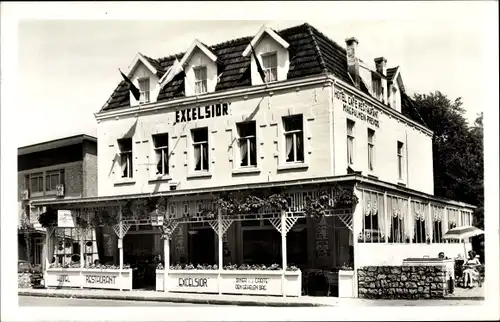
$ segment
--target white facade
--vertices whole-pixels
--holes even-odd
[[[351,168],[389,183],[400,184],[408,188],[429,194],[433,193],[432,155],[432,138],[429,131],[363,94],[344,85],[332,77],[327,80],[315,78],[315,84],[303,85],[299,82],[291,86],[276,86],[272,90],[244,91],[231,95],[182,104],[183,99],[160,108],[118,113],[104,113],[98,117],[99,161],[99,195],[117,195],[169,190],[170,183],[181,183],[176,189],[190,189],[204,187],[212,187],[343,175],[347,174],[347,152],[346,123],[347,119],[354,121],[354,163]],[[286,162],[283,117],[300,114],[303,122],[304,162]],[[256,121],[257,167],[240,167],[240,156],[236,124],[248,120]],[[191,129],[208,127],[209,171],[195,172],[193,164],[193,146]],[[169,174],[157,180],[156,165],[152,135],[168,133]],[[117,140],[132,132],[133,178],[121,179],[119,153]],[[368,170],[367,129],[375,130],[374,169]],[[398,178],[398,141],[403,143],[403,177]],[[217,104],[221,104],[221,115],[212,117],[211,112],[214,105],[217,113]]]

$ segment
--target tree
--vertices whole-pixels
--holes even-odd
[[[484,176],[483,153],[483,138],[482,113],[478,117],[473,126],[469,127],[465,118],[461,98],[452,101],[445,95],[437,91],[429,94],[415,94],[411,104],[413,108],[405,111],[409,116],[418,122],[424,124],[434,132],[433,143],[434,189],[435,195],[472,204],[478,207],[475,213],[475,225],[484,228],[483,219],[484,191],[483,180]]]

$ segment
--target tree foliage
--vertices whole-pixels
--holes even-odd
[[[484,175],[483,150],[483,127],[482,123],[483,117],[482,112],[477,118],[473,125],[469,127],[465,118],[461,98],[452,101],[445,95],[437,91],[429,94],[414,94],[413,103],[418,121],[422,121],[434,132],[433,143],[434,189],[435,195],[472,204],[478,207],[475,213],[475,225],[483,228],[484,187],[483,182]]]

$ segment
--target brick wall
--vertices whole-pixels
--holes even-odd
[[[95,142],[85,141],[83,147],[84,151],[83,164],[83,197],[88,197],[97,196],[97,149],[97,145]]]
[[[83,169],[82,162],[78,162],[64,167],[65,173],[65,196],[77,196],[82,194],[83,186]]]
[[[418,299],[443,298],[447,292],[446,274],[446,270],[445,266],[369,266],[358,269],[358,294],[359,298],[374,299]]]

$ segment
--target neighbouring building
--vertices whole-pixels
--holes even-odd
[[[360,202],[351,209],[340,209],[335,215],[321,219],[300,218],[287,235],[288,261],[300,267],[304,272],[310,269],[334,269],[342,266],[399,265],[408,256],[436,256],[441,250],[451,257],[463,252],[463,245],[442,241],[441,236],[453,226],[471,224],[473,207],[458,201],[446,200],[433,195],[432,131],[412,117],[412,101],[406,92],[400,67],[392,67],[384,57],[364,62],[358,55],[359,40],[350,37],[341,46],[309,24],[277,31],[264,26],[257,34],[209,46],[197,40],[183,53],[156,59],[138,53],[126,75],[139,91],[138,100],[123,80],[96,116],[98,132],[98,197],[71,201],[44,201],[37,204],[63,209],[102,207],[122,199],[161,196],[167,197],[167,213],[170,218],[201,218],[203,206],[214,195],[229,191],[236,193],[278,188],[289,197],[289,213],[301,213],[307,196],[313,196],[319,188],[328,190],[335,184],[353,189]],[[234,221],[223,236],[224,264],[258,263],[263,264],[281,263],[281,236],[270,221],[256,213],[254,220]],[[209,222],[180,224],[171,240],[171,263],[218,263],[218,238]],[[123,242],[124,262],[132,262],[138,258],[163,254],[164,247],[159,228],[131,223]],[[108,230],[114,250],[108,259],[117,264],[116,236]]]
[[[63,200],[78,199],[86,197],[97,196],[97,139],[92,136],[82,134],[18,148],[18,207],[19,211],[18,226],[24,226],[24,230],[20,231],[18,235],[18,259],[23,260],[29,260],[36,265],[42,265],[45,230],[38,222],[38,217],[44,210],[44,206],[34,206],[33,202],[50,202],[56,200]]]

